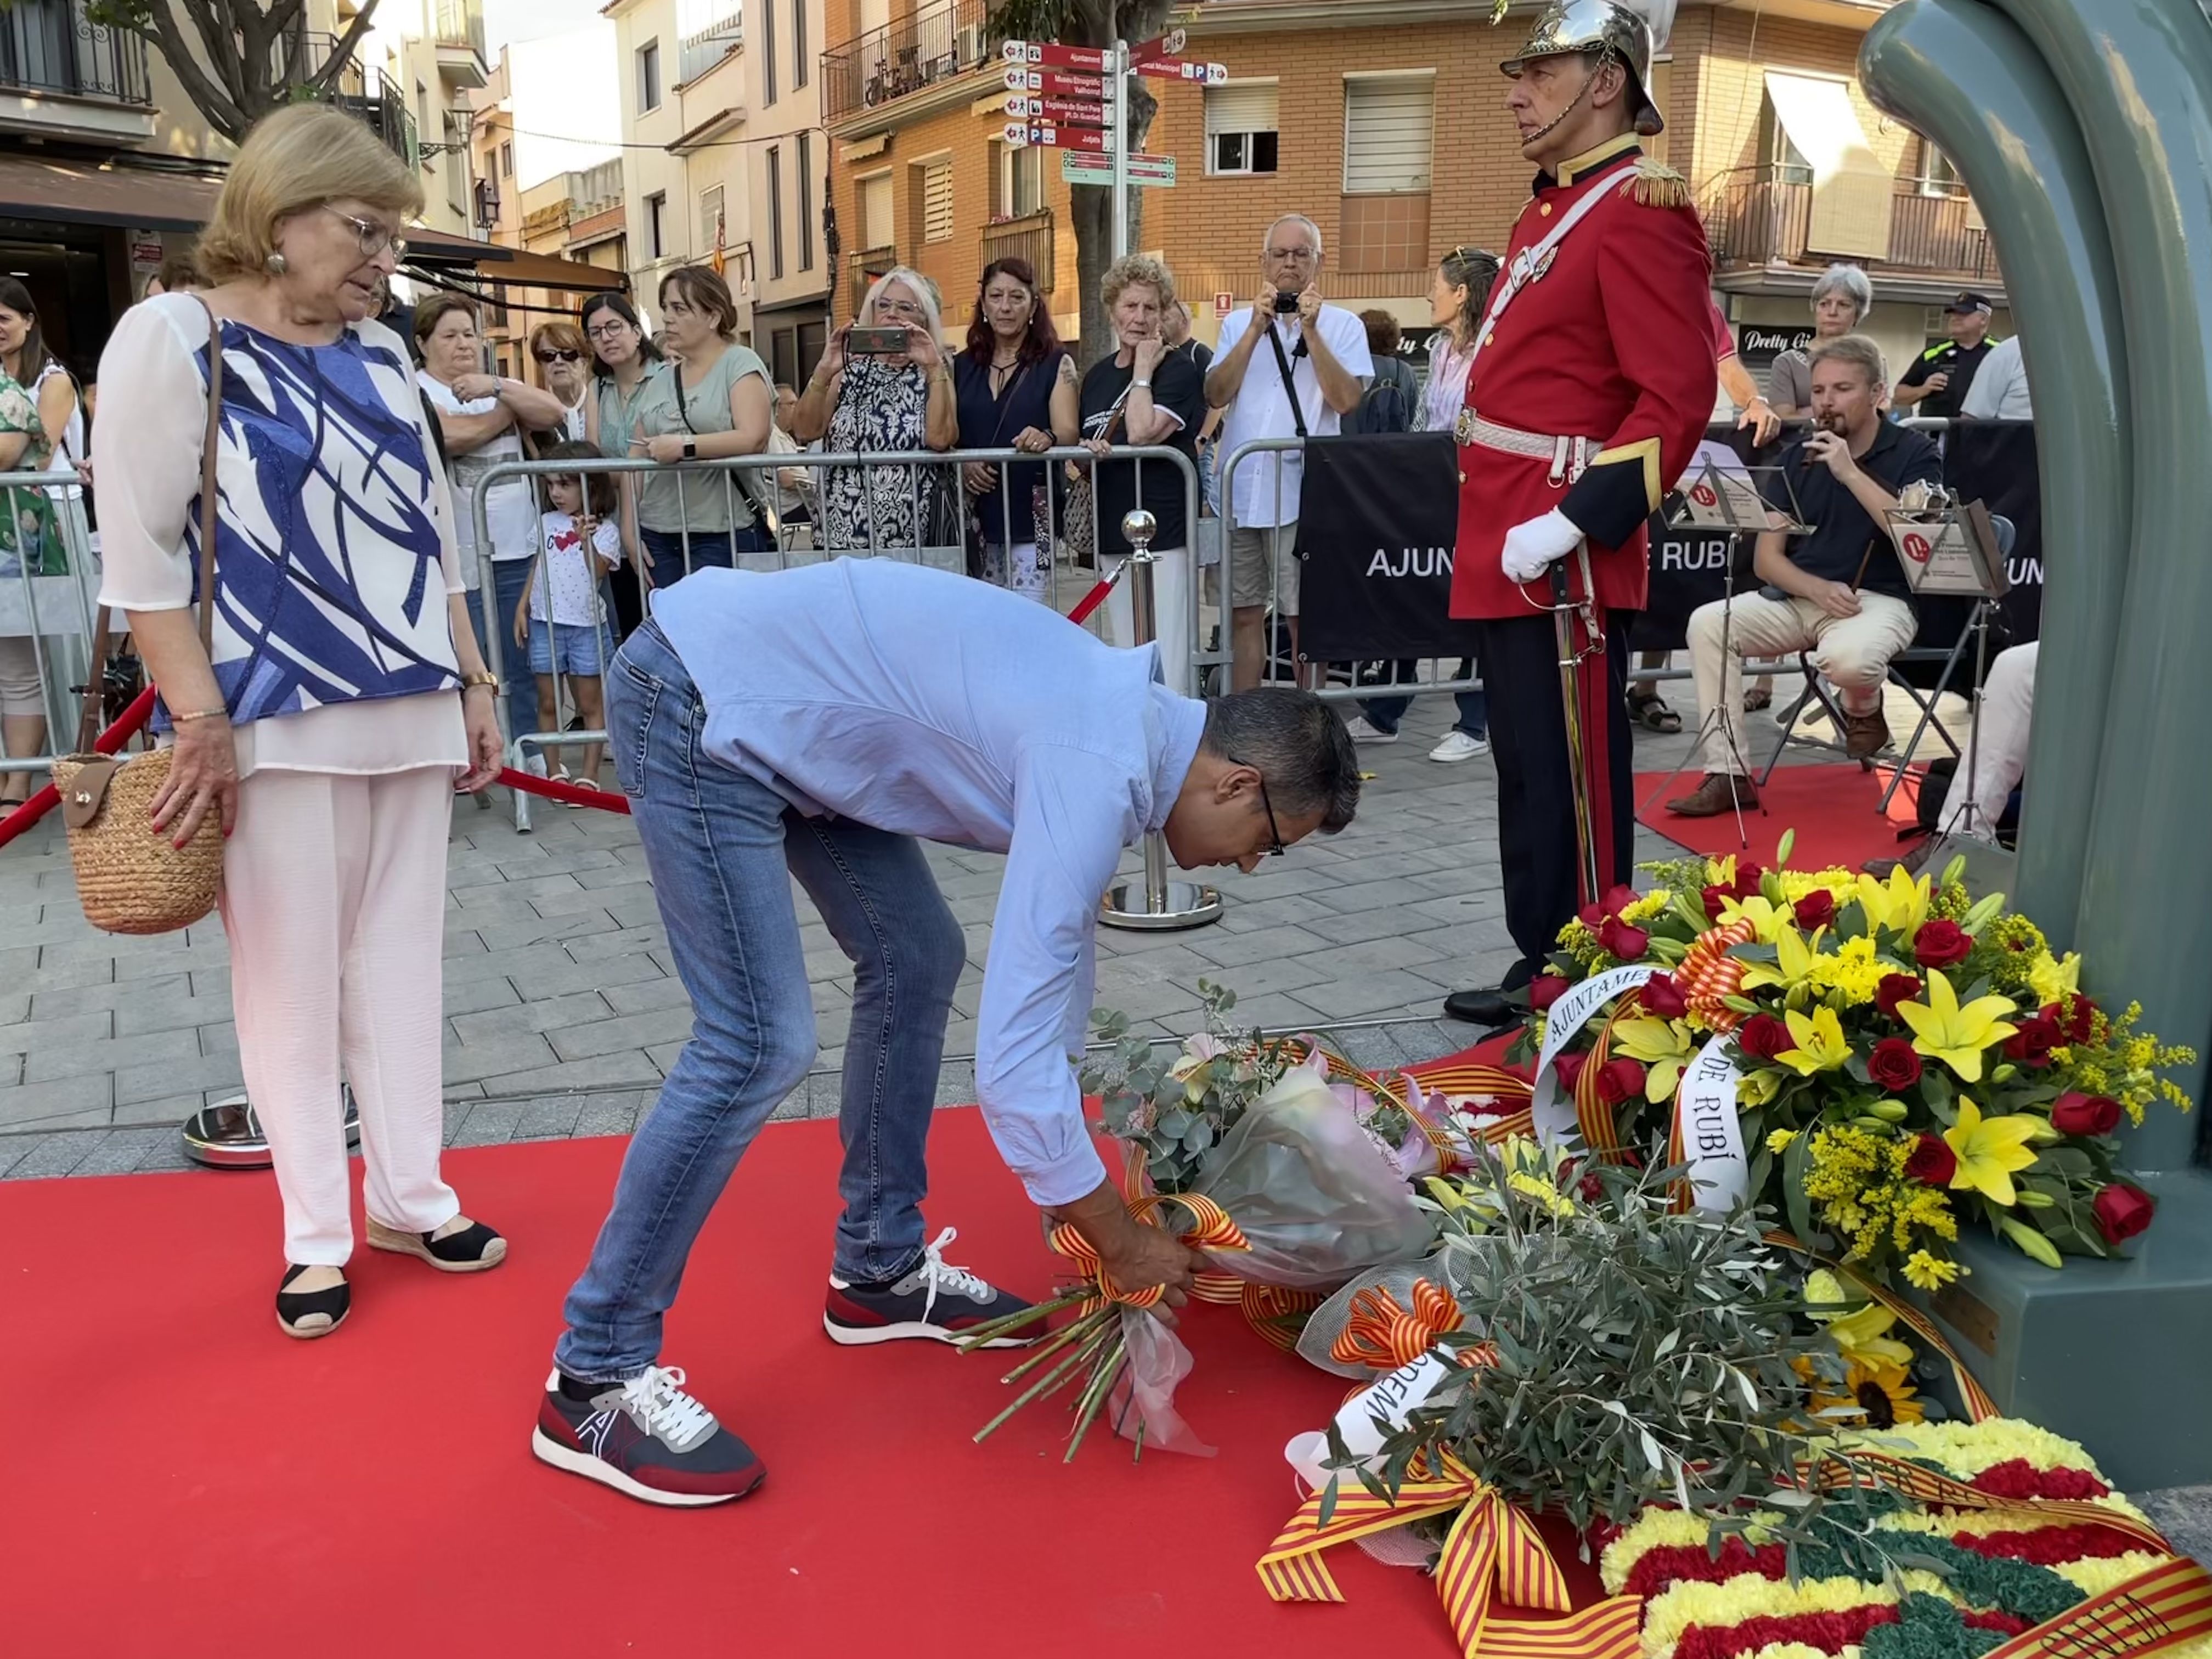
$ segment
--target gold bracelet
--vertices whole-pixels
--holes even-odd
[[[487,671],[479,671],[461,676],[461,681],[464,690],[478,687],[489,688],[496,693],[501,686],[498,678]]]
[[[219,707],[215,708],[190,711],[171,711],[170,717],[173,726],[179,726],[197,720],[228,718],[227,708]]]

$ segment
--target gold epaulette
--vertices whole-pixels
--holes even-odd
[[[1644,156],[1638,160],[1620,188],[1640,205],[1675,209],[1685,208],[1692,204],[1689,182],[1680,174],[1654,158]]]

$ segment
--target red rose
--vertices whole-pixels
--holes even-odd
[[[1957,1159],[1953,1149],[1940,1136],[1931,1133],[1922,1133],[1917,1138],[1905,1164],[1905,1175],[1933,1187],[1947,1187],[1956,1171]]]
[[[2107,1243],[2115,1245],[2145,1231],[2152,1221],[2155,1207],[2154,1200],[2140,1188],[2123,1182],[2100,1188],[2093,1202],[2093,1212],[2100,1230]]]
[[[1531,1009],[1539,1012],[1548,1010],[1570,988],[1570,981],[1562,975],[1547,973],[1535,977],[1528,987]]]
[[[2041,1009],[2042,1017],[2056,1024],[2069,1044],[2079,1044],[2089,1042],[2094,1034],[2093,1020],[2098,1011],[2094,1000],[2078,994],[2073,994]]]
[[[1735,896],[1731,888],[1717,885],[1710,885],[1701,889],[1701,901],[1706,915],[1710,921],[1718,922],[1723,904]]]
[[[1598,930],[1597,936],[1600,947],[1613,957],[1625,962],[1636,960],[1644,955],[1649,946],[1649,935],[1644,930],[1632,927],[1614,918],[1608,918]]]
[[[2008,1058],[2034,1069],[2047,1068],[2051,1063],[2051,1049],[2059,1045],[2063,1034],[2055,1021],[2039,1014],[2020,1023],[2014,1035],[2003,1044],[2003,1051]]]
[[[1669,1019],[1682,1017],[1687,1011],[1687,999],[1670,975],[1660,974],[1649,980],[1638,990],[1638,1000],[1646,1011],[1657,1018]]]
[[[1562,1053],[1555,1058],[1554,1066],[1559,1086],[1562,1091],[1572,1094],[1588,1057],[1586,1053]]]
[[[1643,1097],[1646,1079],[1646,1067],[1640,1062],[1628,1057],[1608,1060],[1597,1074],[1596,1088],[1600,1099],[1607,1104],[1617,1106],[1628,1099]]]
[[[1869,1076],[1875,1084],[1893,1094],[1917,1083],[1923,1073],[1923,1063],[1909,1041],[1901,1037],[1887,1037],[1876,1043],[1867,1059]]]
[[[1913,949],[1916,960],[1923,967],[1934,969],[1948,968],[1965,960],[1972,947],[1972,939],[1954,923],[1945,919],[1925,922],[1914,935]]]
[[[1911,975],[1892,974],[1882,976],[1877,986],[1876,1002],[1884,1014],[1893,1020],[1898,1018],[1897,1010],[1900,1004],[1917,1000],[1921,994],[1922,982],[1918,978]]]
[[[1618,916],[1626,908],[1638,902],[1641,896],[1631,886],[1622,884],[1616,884],[1607,890],[1601,901],[1604,913],[1608,915]]]
[[[1734,889],[1735,896],[1741,899],[1760,895],[1765,870],[1755,863],[1743,863],[1739,865]]]
[[[2111,1097],[2069,1092],[2061,1095],[2052,1105],[2051,1117],[2053,1127],[2063,1133],[2071,1135],[2098,1136],[2112,1133],[2120,1121],[2122,1108]]]
[[[1816,890],[1796,902],[1793,908],[1796,921],[1800,927],[1808,931],[1831,925],[1836,914],[1833,895],[1826,889]]]
[[[1771,1059],[1796,1047],[1796,1041],[1783,1021],[1767,1014],[1761,1013],[1749,1017],[1737,1030],[1738,1044],[1744,1053],[1762,1060]]]

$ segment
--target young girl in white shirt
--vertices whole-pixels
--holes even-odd
[[[613,480],[605,473],[551,475],[544,480],[550,509],[540,518],[540,552],[512,622],[516,644],[526,646],[537,685],[538,731],[558,732],[557,677],[565,676],[585,731],[604,731],[605,716],[601,674],[614,649],[605,620],[602,578],[621,561]],[[583,746],[583,763],[573,778],[564,766],[553,773],[556,779],[597,790],[602,745],[596,742]],[[604,459],[595,445],[570,440],[547,449],[544,459],[582,461]]]

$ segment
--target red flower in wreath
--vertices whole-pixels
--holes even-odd
[[[2003,1051],[2008,1059],[2033,1069],[2047,1068],[2051,1063],[2051,1051],[2059,1045],[2063,1035],[2056,1021],[2039,1014],[2020,1022],[2014,1035],[2004,1042]]]
[[[1570,1094],[1573,1092],[1588,1057],[1585,1053],[1562,1053],[1555,1058],[1554,1067],[1560,1090]]]
[[[1921,1079],[1923,1064],[1908,1040],[1901,1037],[1887,1037],[1876,1043],[1868,1057],[1868,1072],[1872,1081],[1892,1093],[1908,1088]]]
[[[2154,1215],[2155,1202],[2146,1192],[2129,1183],[2118,1182],[2100,1188],[2093,1202],[2093,1214],[2106,1243],[2116,1245],[2145,1231]]]
[[[1796,902],[1793,908],[1794,917],[1798,927],[1809,932],[1827,926],[1833,922],[1836,907],[1833,895],[1823,888],[1809,894]]]
[[[1972,948],[1973,940],[1954,922],[1944,919],[1925,922],[1914,935],[1913,948],[1916,961],[1923,968],[1943,969],[1964,961]]]
[[[2070,1092],[2062,1094],[2053,1104],[2051,1115],[2053,1127],[2064,1134],[2097,1137],[2112,1133],[2119,1122],[2122,1109],[2117,1101],[2106,1097]]]
[[[1646,932],[1621,921],[1616,917],[1607,917],[1597,931],[1598,944],[1607,954],[1621,961],[1633,961],[1641,957],[1648,950],[1650,940]]]
[[[1747,1018],[1736,1034],[1739,1045],[1746,1054],[1762,1060],[1770,1060],[1796,1047],[1796,1042],[1784,1022],[1769,1014],[1761,1013]]]
[[[2081,1044],[2091,1042],[2094,1033],[2094,1019],[2099,1010],[2093,1000],[2079,994],[2074,994],[2043,1007],[2041,1016],[2057,1024],[2068,1044]]]
[[[1624,1057],[1608,1060],[1599,1070],[1595,1086],[1600,1099],[1606,1104],[1616,1106],[1629,1099],[1643,1097],[1646,1081],[1646,1068],[1641,1062]]]
[[[1731,888],[1720,885],[1708,885],[1701,890],[1701,900],[1708,921],[1717,923],[1719,919],[1723,904],[1736,896]]]
[[[1570,988],[1570,982],[1563,976],[1549,973],[1535,976],[1528,987],[1531,1009],[1537,1012],[1547,1011]]]
[[[1897,1010],[1899,1005],[1917,1000],[1922,992],[1922,981],[1916,976],[1900,973],[1883,975],[1877,985],[1876,1003],[1885,1016],[1893,1020],[1898,1018]]]
[[[1939,1136],[1929,1133],[1918,1136],[1905,1164],[1905,1175],[1932,1187],[1947,1188],[1957,1169],[1957,1157],[1952,1147]]]
[[[1661,974],[1646,981],[1638,990],[1638,1000],[1645,1011],[1657,1018],[1669,1019],[1680,1018],[1687,1012],[1688,1000],[1671,975]]]

